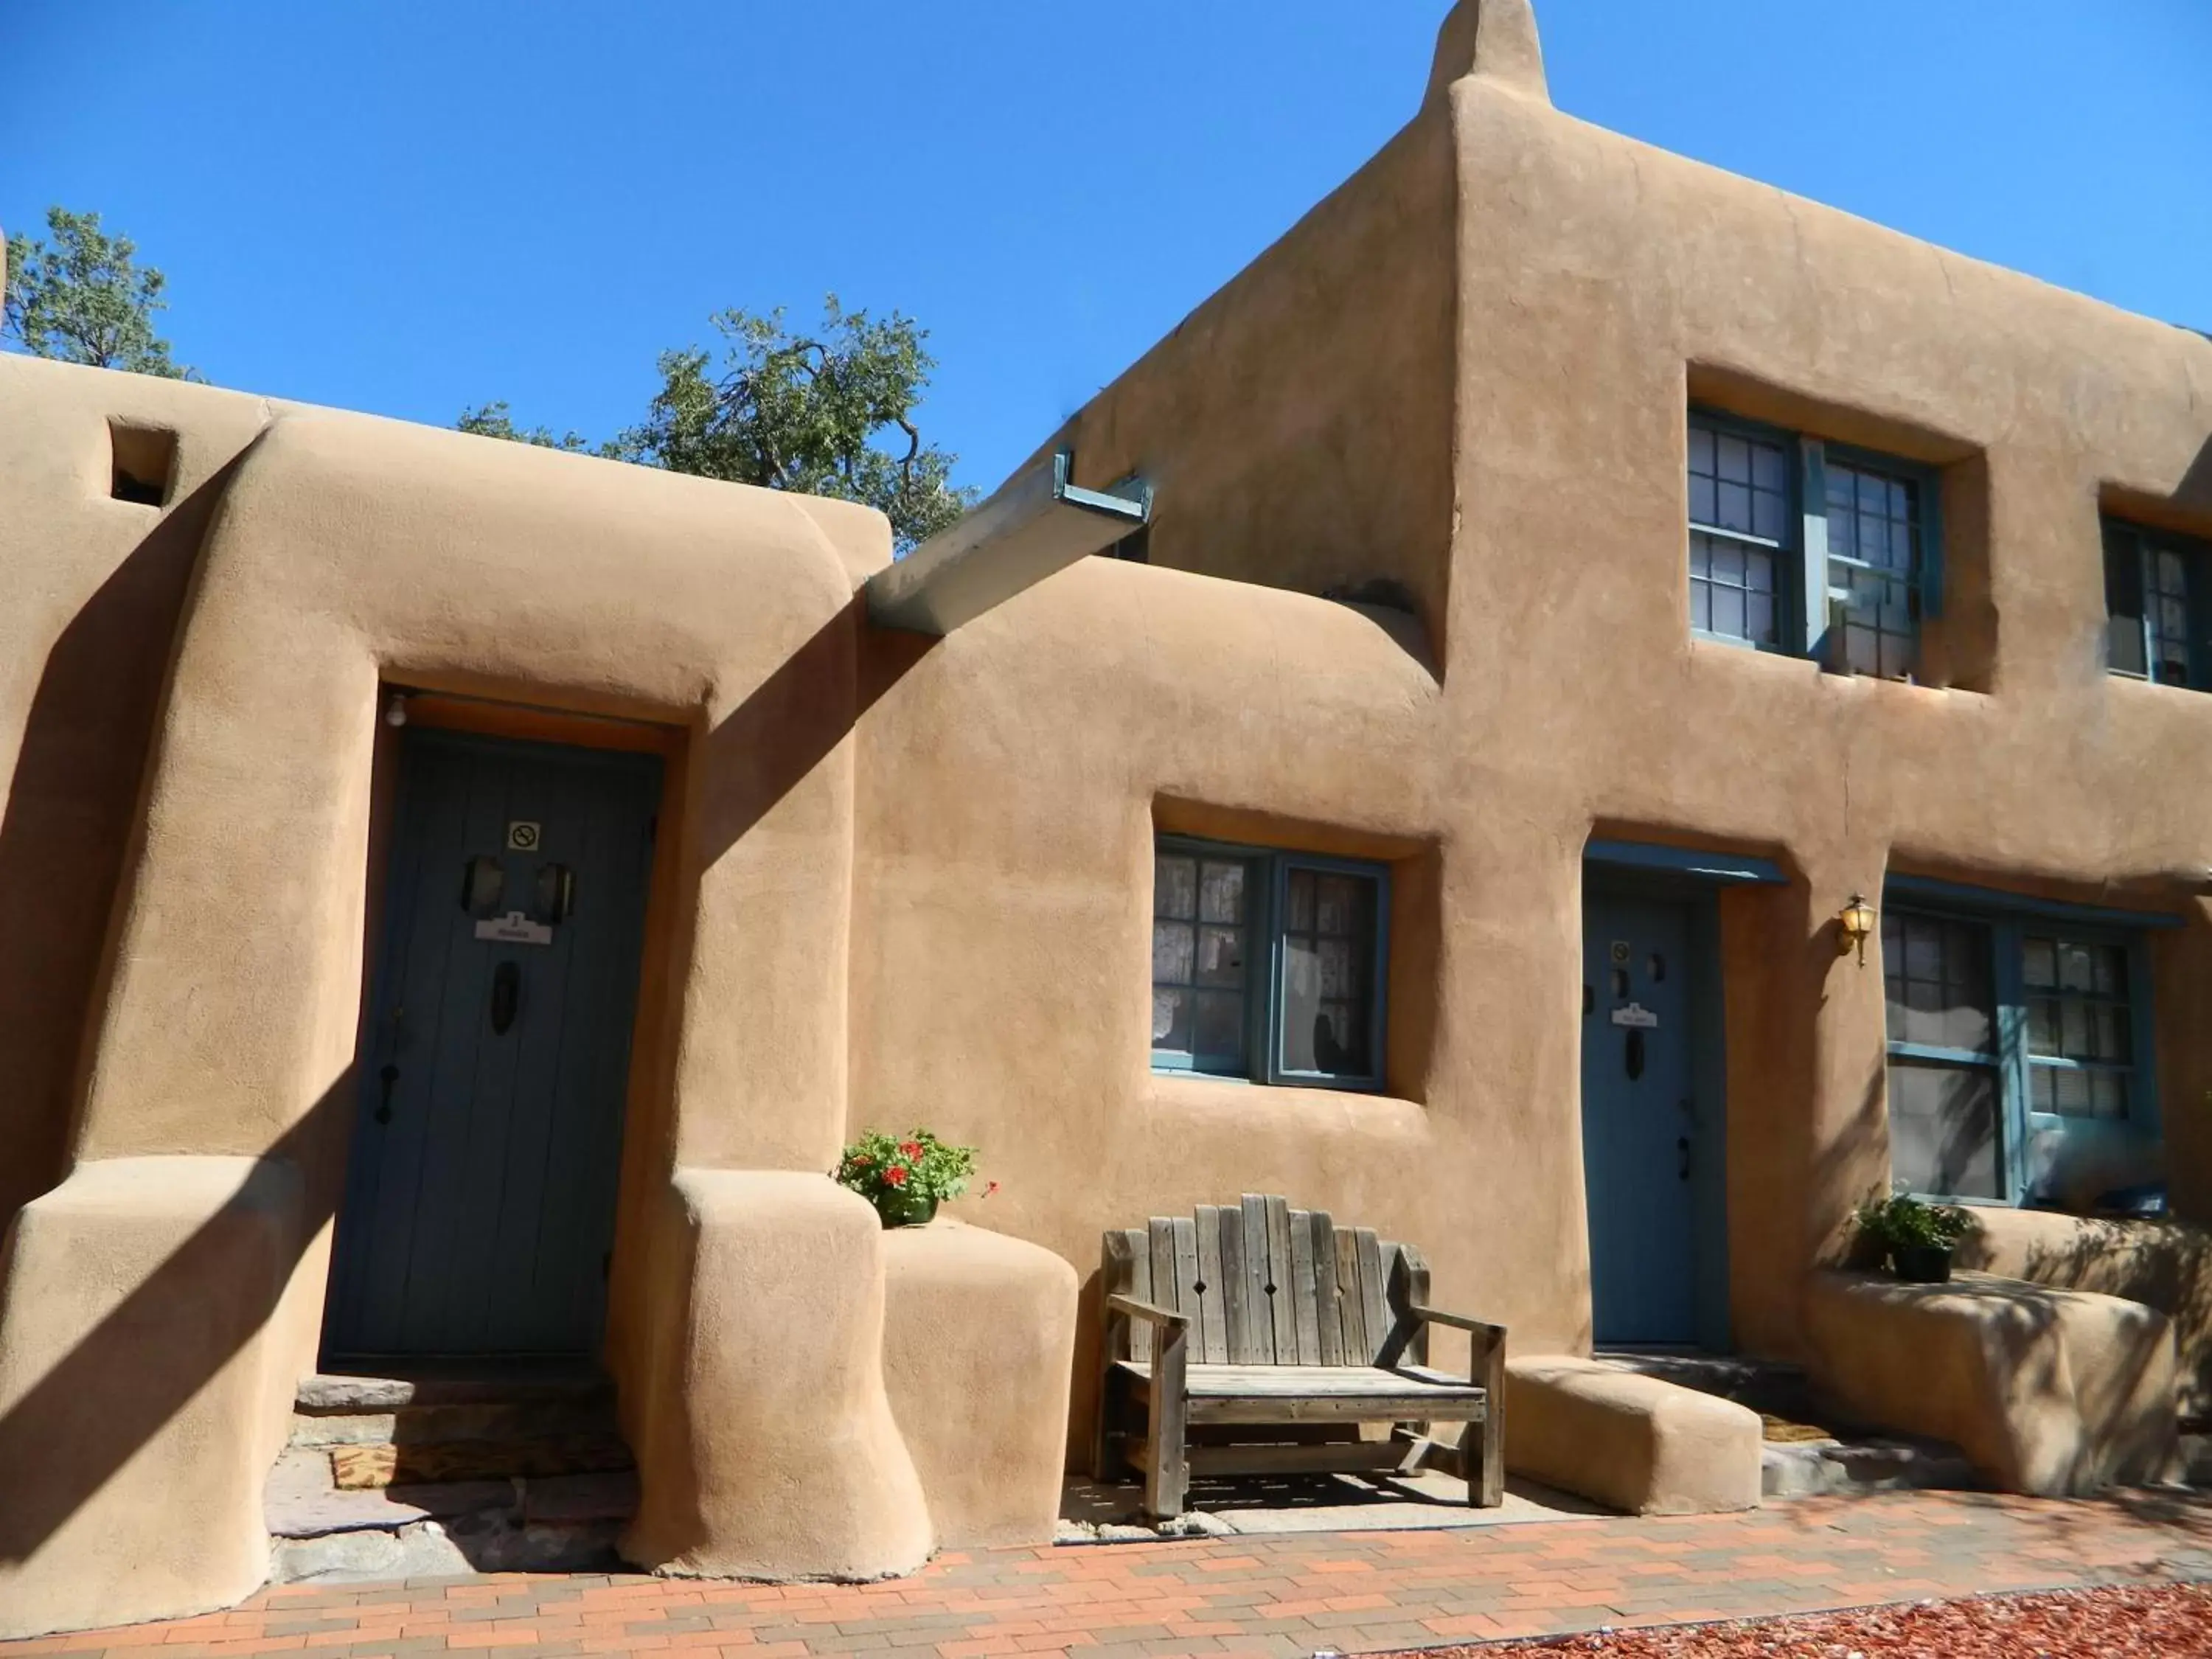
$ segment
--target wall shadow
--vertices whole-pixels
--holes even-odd
[[[0,1465],[9,1490],[0,1506],[0,1563],[24,1561],[104,1486],[276,1316],[284,1286],[317,1234],[334,1218],[357,1107],[354,1065],[258,1156],[289,1164],[302,1173],[305,1211],[264,1290],[218,1281],[215,1264],[225,1259],[220,1217],[195,1231],[0,1418]],[[856,720],[937,644],[933,638],[871,630],[858,595],[786,660],[705,739],[699,867],[714,862],[745,835],[851,732]],[[151,669],[123,709],[139,722],[130,774],[121,803],[104,803],[118,823],[98,861],[110,895],[117,885],[137,795],[137,768],[158,708],[161,672]],[[160,619],[161,602],[182,603],[199,536],[189,526],[161,544],[152,563],[171,583],[137,573],[110,603],[152,608],[138,625]],[[100,667],[116,636],[86,624],[40,688],[50,716]],[[90,995],[100,938],[73,906],[75,931],[91,935],[74,994],[80,1004]],[[177,1352],[173,1334],[193,1325],[203,1310],[222,1314],[210,1323],[228,1335]],[[57,858],[50,842],[31,840],[10,878],[21,884],[36,876],[33,854]],[[38,765],[64,765],[82,738],[53,739]],[[46,898],[18,884],[12,901],[25,908]],[[220,495],[221,475],[193,498]],[[60,1164],[59,1131],[49,1164]],[[143,654],[166,666],[164,649]],[[147,1362],[156,1346],[163,1363]],[[0,907],[0,931],[11,914]]]
[[[100,973],[105,920],[112,914],[136,822],[137,800],[180,617],[206,528],[238,463],[234,459],[162,515],[72,617],[52,647],[31,702],[0,825],[0,1230],[23,1204],[54,1186],[64,1170],[75,1071]]]
[[[113,1308],[0,1419],[0,1471],[5,1471],[9,1497],[0,1507],[0,1563],[19,1563],[28,1557],[95,1493],[265,1325],[276,1312],[281,1288],[335,1206],[325,1182],[305,1183],[307,1214],[283,1249],[267,1284],[252,1288],[225,1282],[236,1255],[226,1244],[220,1215],[198,1228]],[[350,1133],[356,1094],[351,1068],[261,1155],[305,1172],[328,1160],[330,1137]],[[200,1318],[227,1336],[177,1353],[175,1338]]]

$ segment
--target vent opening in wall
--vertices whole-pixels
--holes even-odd
[[[112,499],[158,507],[166,503],[173,476],[178,441],[173,431],[111,421],[111,495]]]

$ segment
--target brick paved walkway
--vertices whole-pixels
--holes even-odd
[[[2142,1496],[2071,1503],[1933,1492],[1808,1501],[1730,1516],[1589,1520],[1426,1532],[1322,1534],[945,1554],[915,1577],[859,1586],[774,1586],[630,1577],[511,1575],[334,1588],[292,1586],[262,1593],[239,1612],[0,1646],[0,1659],[106,1650],[145,1659],[270,1652],[362,1656],[511,1648],[514,1658],[667,1649],[720,1650],[730,1659],[835,1654],[985,1656],[1078,1651],[1087,1659],[1203,1653],[1301,1656],[1323,1646],[1354,1650],[1815,1609],[1992,1591],[2147,1579],[2212,1578],[2212,1499]]]

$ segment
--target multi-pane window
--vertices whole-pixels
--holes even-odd
[[[2145,1039],[2139,953],[2131,937],[2025,915],[1965,916],[1889,903],[1881,925],[1888,1042],[1888,1099],[1893,1175],[1917,1192],[1969,1198],[2016,1200],[2033,1178],[2023,1151],[2031,1136],[2063,1138],[2073,1127],[2142,1126],[2150,1117],[2141,1057]]]
[[[1842,629],[1842,663],[1854,672],[1900,678],[1912,672],[1917,656],[1922,559],[1917,481],[1867,464],[1846,462],[1830,455],[1824,467],[1829,592],[1836,623]]]
[[[1364,1076],[1375,1072],[1369,1020],[1373,991],[1378,883],[1374,878],[1294,866],[1286,872],[1281,932],[1283,1066],[1291,1071]]]
[[[1155,1066],[1273,1082],[1323,1082],[1348,1088],[1381,1086],[1383,953],[1389,878],[1382,866],[1162,836],[1155,845],[1152,1048]]]
[[[2185,538],[2108,519],[2104,523],[2105,574],[2108,616],[2107,658],[2112,673],[2169,684],[2205,689],[2212,676],[2199,641],[2205,631],[2197,617],[2206,547]]]
[[[1686,451],[1689,600],[1692,628],[1703,635],[1817,657],[1838,671],[1907,678],[1917,670],[1920,621],[1939,606],[1942,580],[1933,477],[1911,463],[1854,451],[1708,412],[1691,412]]]
[[[1194,854],[1161,854],[1156,859],[1153,940],[1153,1046],[1156,1051],[1186,1055],[1190,1069],[1240,1074],[1247,1066],[1248,963],[1251,959],[1247,860],[1228,857],[1205,857]]]
[[[1889,1113],[1893,1174],[1918,1192],[1997,1199],[2006,1195],[2001,1127],[2002,1065],[1992,988],[1990,929],[1973,922],[1899,912],[1892,907],[1881,918],[1889,1043]]]
[[[1691,623],[1698,631],[1767,647],[1781,646],[1779,597],[1784,577],[1793,458],[1784,443],[1692,421],[1688,437],[1689,557]]]
[[[2135,1045],[2127,949],[2116,943],[2068,937],[2056,932],[2024,936],[2021,944],[2021,975],[2027,1007],[2027,1047],[2031,1109],[2039,1113],[2123,1119],[2128,1115]]]

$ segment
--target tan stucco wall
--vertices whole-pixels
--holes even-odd
[[[1518,6],[1489,0],[1492,72],[1439,83],[1387,151],[1071,425],[1085,483],[1141,464],[1160,485],[1152,566],[1088,560],[933,646],[863,629],[851,594],[889,555],[883,521],[858,510],[211,391],[0,357],[0,1058],[31,1081],[0,1097],[0,1202],[52,1190],[64,1211],[110,1161],[254,1158],[293,1170],[301,1197],[260,1316],[234,1326],[241,1363],[279,1379],[312,1368],[360,1005],[377,691],[385,681],[663,723],[678,744],[629,1120],[608,1350],[660,1539],[693,1565],[794,1557],[725,1547],[738,1487],[705,1492],[691,1425],[756,1385],[708,1362],[697,1285],[741,1284],[713,1195],[750,1171],[822,1171],[847,1132],[923,1122],[980,1146],[1000,1194],[962,1211],[1091,1270],[1102,1228],[1266,1189],[1418,1244],[1431,1260],[1437,1304],[1509,1323],[1516,1357],[1583,1348],[1589,1322],[1578,1109],[1581,848],[1592,830],[1763,851],[1790,883],[1724,898],[1732,1313],[1743,1346],[1803,1355],[1806,1286],[1856,1197],[1886,1176],[1881,974],[1836,957],[1830,917],[1896,868],[2179,911],[2190,926],[2156,940],[2160,1098],[2182,1212],[2212,1217],[2212,1028],[2197,1016],[2212,949],[2201,880],[2212,864],[2212,705],[2103,674],[2100,495],[2212,529],[2212,344],[1587,126],[1548,106]],[[1682,546],[1682,410],[1690,391],[1741,410],[1943,465],[1953,599],[1929,644],[1946,689],[1856,680],[1686,638]],[[1158,1078],[1146,1065],[1151,843],[1157,827],[1387,860],[1395,881],[1388,1091],[1367,1096]],[[47,1443],[70,1525],[98,1530],[180,1488],[204,1364],[148,1339],[144,1400],[174,1407],[112,1480]],[[0,1316],[0,1367],[113,1339],[96,1252],[39,1249],[19,1228]],[[184,479],[166,515],[106,499],[106,421],[133,412],[179,428]],[[871,1571],[912,1555],[915,1497],[905,1489],[868,1522],[812,1541]],[[858,1399],[877,1261],[854,1238],[835,1295]],[[274,1402],[236,1416],[218,1506],[233,1516]],[[1426,626],[1316,596],[1376,574],[1408,587]],[[1078,1352],[1071,1435],[1086,1434],[1091,1356]]]
[[[1079,1281],[1070,1263],[1031,1243],[940,1217],[930,1224],[883,1232],[885,1275],[883,1370],[892,1411],[925,1494],[933,1535],[939,1548],[962,1548],[1036,1542],[1052,1537],[1059,1510]]]
[[[1961,1265],[2039,1285],[2090,1291],[2142,1303],[2167,1316],[2181,1364],[2176,1387],[2181,1411],[2191,1417],[2212,1416],[2212,1235],[2201,1227],[2174,1221],[2094,1219],[2046,1212],[1977,1207],[1977,1230],[1958,1252]]]
[[[91,374],[34,359],[0,356],[0,468],[7,507],[0,513],[0,1224],[62,1177],[78,1045],[98,978],[101,942],[132,830],[146,748],[191,567],[228,465],[273,414],[266,399],[143,376]],[[110,499],[110,421],[176,432],[177,474],[164,509]]]

